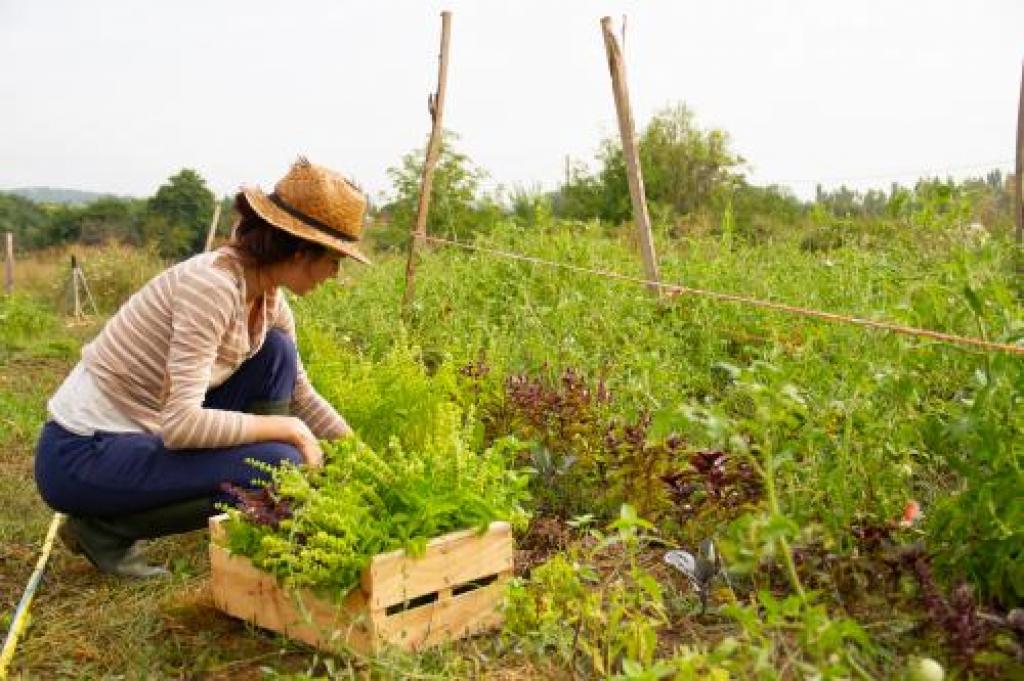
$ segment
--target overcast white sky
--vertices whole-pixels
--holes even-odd
[[[794,0],[653,2],[430,2],[263,1],[0,0],[0,187],[54,186],[147,196],[182,166],[196,168],[218,194],[232,193],[242,182],[271,186],[298,154],[351,175],[375,196],[390,188],[385,170],[427,139],[426,96],[435,88],[441,9],[454,11],[445,125],[461,135],[461,149],[491,174],[491,184],[556,187],[563,173],[565,155],[591,160],[601,138],[617,131],[599,19],[627,15],[626,55],[634,116],[641,127],[655,111],[679,100],[691,106],[701,127],[718,127],[730,133],[734,150],[749,160],[752,182],[789,184],[801,197],[812,194],[814,183],[883,186],[930,172],[960,176],[997,166],[1012,168],[1024,41],[1024,0]]]

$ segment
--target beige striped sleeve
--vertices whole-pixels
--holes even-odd
[[[211,269],[198,269],[184,274],[175,287],[167,368],[168,376],[168,394],[161,413],[161,433],[165,446],[170,449],[225,447],[244,443],[252,416],[237,412],[206,408],[202,406],[208,388],[217,351],[223,336],[236,312],[238,294],[234,284],[228,276]]]
[[[335,408],[320,395],[311,384],[299,357],[297,361],[297,376],[290,407],[293,414],[303,420],[314,434],[320,439],[335,440],[352,434],[352,430]],[[278,292],[276,307],[271,325],[281,329],[297,344],[294,316],[282,292]]]

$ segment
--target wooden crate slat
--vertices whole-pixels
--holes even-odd
[[[380,611],[374,614],[375,627],[380,637],[408,651],[416,651],[450,640],[454,640],[501,625],[502,617],[499,608],[510,573],[505,573],[489,585],[470,591],[446,598],[441,598],[433,603],[384,617]]]
[[[230,518],[227,512],[210,517],[208,520],[208,526],[210,533],[211,543],[223,544],[226,540],[226,531],[223,524]]]
[[[398,551],[377,556],[364,572],[362,582],[366,591],[355,589],[339,604],[333,604],[304,589],[297,596],[279,585],[274,577],[254,566],[246,556],[232,555],[223,545],[226,539],[223,523],[227,514],[210,518],[211,589],[216,607],[231,615],[332,652],[345,645],[368,655],[377,652],[387,643],[412,652],[500,625],[502,618],[499,607],[511,571],[514,543],[508,523],[493,523],[486,535],[472,530],[453,533],[430,541],[423,559],[413,559]],[[437,600],[388,615],[387,608],[432,593]],[[497,576],[491,583],[455,594],[480,578]],[[379,596],[378,589],[387,589],[385,597]]]
[[[514,558],[514,543],[509,524],[505,522],[494,522],[483,536],[474,530],[456,532],[429,541],[424,556],[417,558],[407,556],[403,550],[375,556],[362,575],[363,589],[369,597],[369,608],[377,610],[467,582],[511,570]]]
[[[210,545],[212,592],[216,606],[228,614],[321,648],[328,649],[342,643],[365,653],[374,652],[376,641],[364,594],[358,589],[353,590],[342,603],[336,605],[321,599],[308,590],[290,593],[281,588],[273,576],[255,567],[246,557],[230,555],[222,546]]]

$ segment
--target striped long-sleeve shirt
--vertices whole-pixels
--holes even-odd
[[[160,434],[169,449],[226,447],[246,442],[253,415],[202,407],[206,392],[226,381],[245,360],[260,350],[268,329],[278,327],[295,340],[294,318],[284,296],[275,290],[264,297],[262,312],[250,334],[243,267],[230,247],[196,256],[164,271],[135,293],[107,323],[97,338],[83,349],[82,360],[103,394],[125,414],[149,432]],[[319,439],[336,439],[351,432],[343,417],[313,389],[300,361],[290,411],[304,421]]]

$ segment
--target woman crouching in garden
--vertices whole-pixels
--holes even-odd
[[[354,244],[361,235],[366,201],[361,192],[337,173],[300,159],[269,195],[256,188],[244,188],[235,199],[239,215],[230,244],[168,268],[131,297],[82,351],[82,358],[47,404],[49,415],[36,448],[35,473],[40,494],[50,507],[68,515],[59,535],[72,551],[83,554],[101,571],[135,577],[166,574],[165,568],[147,565],[133,548],[137,541],[202,528],[223,497],[222,483],[250,487],[263,474],[245,461],[252,459],[276,466],[285,461],[317,467],[323,462],[318,439],[334,440],[352,433],[344,419],[311,386],[296,352],[294,319],[280,287],[302,296],[337,273],[340,260],[346,256],[368,263]]]

